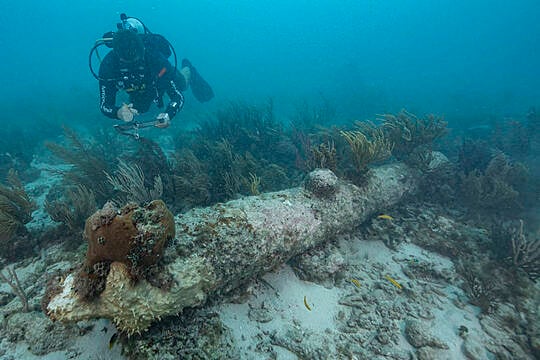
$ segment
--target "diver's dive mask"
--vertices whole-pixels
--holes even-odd
[[[120,30],[115,33],[113,40],[113,50],[116,54],[122,63],[133,64],[141,61],[144,57],[145,49],[143,40],[137,32],[130,30]]]

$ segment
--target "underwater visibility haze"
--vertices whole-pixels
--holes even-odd
[[[538,359],[540,355],[540,4],[537,0],[486,0],[198,1],[52,1],[0,2],[1,87],[0,92],[0,307],[0,359]]]

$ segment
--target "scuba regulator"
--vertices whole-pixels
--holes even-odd
[[[158,51],[167,58],[172,54],[174,55],[174,71],[176,74],[177,68],[177,56],[173,46],[166,38],[161,35],[152,33],[140,19],[133,17],[128,17],[124,12],[120,16],[120,21],[117,25],[117,30],[131,30],[143,37],[143,40],[145,47],[149,47]],[[98,74],[94,70],[92,60],[94,53],[101,64],[102,60],[98,50],[99,47],[104,46],[113,50],[114,31],[109,31],[96,41],[89,54],[89,65],[90,71],[95,78],[100,81],[104,81],[117,80],[100,78]]]

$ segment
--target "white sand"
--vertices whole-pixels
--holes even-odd
[[[261,336],[266,336],[270,332],[291,327],[297,323],[304,329],[313,331],[324,336],[326,328],[335,329],[335,318],[339,310],[347,311],[347,307],[338,304],[338,300],[345,290],[336,287],[329,289],[313,283],[300,280],[289,266],[285,265],[275,272],[267,274],[263,278],[272,288],[258,282],[253,289],[253,293],[244,304],[223,304],[216,307],[224,324],[231,329],[236,342],[241,350],[242,358],[249,359],[260,359],[264,356],[254,350]],[[359,292],[368,291],[374,282],[383,280],[386,273],[403,284],[410,280],[401,271],[402,262],[415,258],[433,263],[437,268],[453,269],[453,265],[450,260],[439,255],[428,252],[412,244],[402,244],[397,251],[390,250],[381,241],[363,241],[354,237],[340,241],[339,245],[349,264],[375,264],[382,265],[385,274],[357,274],[361,285]],[[483,333],[475,315],[479,312],[476,307],[468,305],[461,309],[454,305],[453,301],[458,295],[463,296],[462,290],[454,286],[440,287],[442,296],[438,296],[438,305],[426,305],[435,317],[431,322],[433,334],[450,347],[444,354],[452,354],[450,359],[466,359],[461,351],[463,340],[458,334],[459,325],[467,326],[469,333]],[[275,316],[268,324],[250,320],[248,313],[250,308],[260,308],[263,303]],[[274,346],[280,360],[296,359],[295,355],[284,349]],[[399,344],[404,350],[412,349],[402,334]],[[308,311],[302,303],[305,295],[313,311]],[[349,282],[345,286],[355,286]]]
[[[231,328],[236,342],[242,353],[247,358],[260,358],[261,355],[252,351],[257,343],[257,335],[263,331],[281,330],[293,326],[293,322],[301,324],[303,328],[319,332],[336,327],[334,320],[341,305],[338,305],[339,293],[336,288],[329,290],[322,286],[300,280],[288,265],[284,265],[278,271],[267,274],[263,278],[271,287],[259,282],[254,293],[247,302],[240,304],[225,304],[218,306],[221,318],[225,325]],[[267,323],[262,323],[250,320],[248,314],[250,307],[258,309],[264,304],[264,308],[269,308],[275,319]],[[297,359],[294,355],[284,349],[278,349],[283,359]],[[311,311],[304,306],[304,296],[305,296]]]

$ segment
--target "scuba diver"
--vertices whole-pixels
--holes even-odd
[[[121,22],[117,24],[118,31],[105,33],[103,38],[98,40],[90,52],[89,63],[91,71],[95,78],[99,80],[100,108],[102,113],[107,117],[124,121],[126,125],[114,125],[120,132],[129,135],[134,135],[126,130],[150,126],[165,128],[169,126],[171,121],[184,105],[183,91],[190,87],[196,99],[202,102],[209,101],[214,95],[212,88],[199,74],[187,59],[183,59],[181,69],[177,71],[177,58],[173,47],[163,36],[152,33],[139,19],[120,14]],[[158,108],[164,108],[163,97],[166,92],[170,100],[164,110],[158,114],[154,121],[143,123],[138,123],[134,121],[135,116],[148,111],[152,103],[156,104]],[[92,64],[92,57],[94,52],[101,61],[97,49],[101,44],[113,49],[103,59],[99,67],[99,75],[94,72]],[[129,96],[129,104],[124,103],[120,107],[116,103],[116,97],[119,90],[125,91]],[[174,53],[174,67],[167,59]]]

